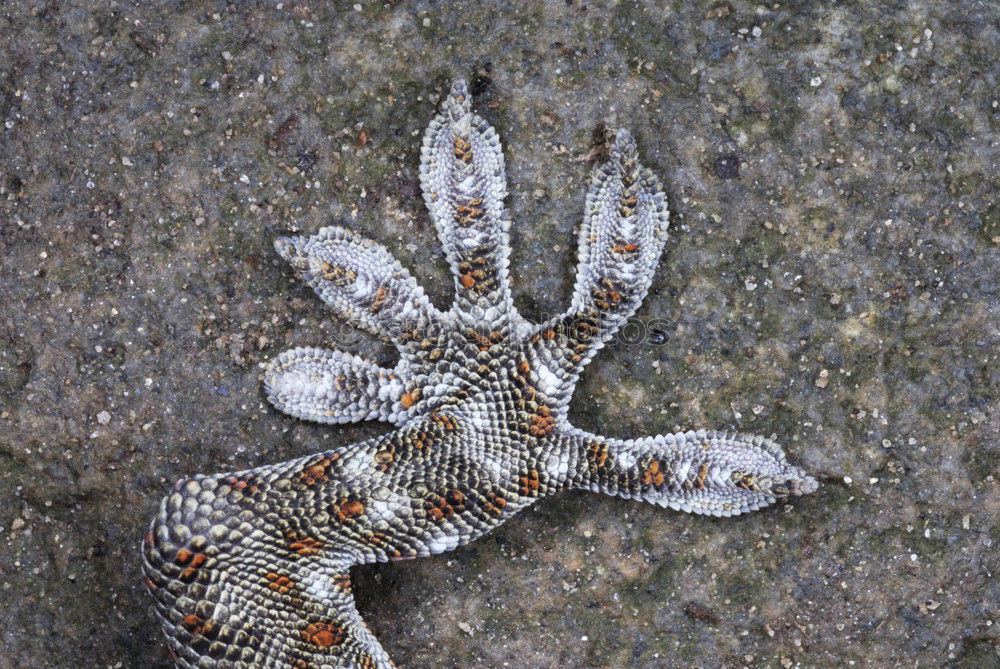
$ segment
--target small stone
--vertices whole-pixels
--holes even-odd
[[[99,424],[106,425],[110,423],[111,419],[111,414],[107,411],[102,411],[98,413],[96,418]]]
[[[829,370],[825,369],[820,371],[817,379],[815,381],[815,386],[821,389],[826,388],[829,382]]]
[[[713,165],[713,169],[716,176],[721,179],[738,179],[740,174],[740,161],[738,155],[731,153],[719,155],[715,160]]]

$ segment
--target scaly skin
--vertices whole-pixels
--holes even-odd
[[[264,377],[268,398],[277,408],[303,419],[334,424],[376,418],[399,426],[390,434],[303,458],[246,471],[181,480],[164,501],[144,544],[144,572],[179,667],[389,667],[393,664],[354,608],[348,572],[352,565],[430,555],[459,547],[496,527],[538,499],[569,488],[582,488],[651,502],[688,512],[728,516],[764,507],[783,497],[814,491],[817,482],[787,462],[779,445],[761,437],[702,431],[627,440],[608,439],[577,430],[566,422],[567,405],[582,368],[638,307],[647,291],[667,235],[667,201],[654,174],[639,165],[634,140],[623,130],[616,135],[609,162],[594,171],[579,242],[579,268],[570,310],[547,323],[532,326],[512,305],[508,274],[509,243],[503,155],[494,129],[472,112],[465,84],[457,81],[425,136],[421,162],[422,190],[455,278],[455,302],[447,313],[435,309],[411,275],[383,248],[342,228],[328,227],[313,237],[278,239],[276,248],[339,316],[396,344],[401,362],[391,370],[344,352],[311,348],[287,350],[272,361]]]

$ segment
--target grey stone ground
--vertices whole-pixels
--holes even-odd
[[[658,328],[652,337],[617,344],[598,356],[577,392],[573,420],[583,427],[623,437],[703,425],[775,435],[824,485],[793,505],[730,520],[712,520],[579,492],[543,502],[481,541],[435,558],[356,570],[359,606],[391,653],[403,667],[846,666],[997,666],[1000,661],[1000,446],[1000,219],[998,157],[1000,9],[988,2],[498,2],[459,9],[443,3],[293,2],[258,3],[4,2],[0,11],[0,621],[1,666],[167,666],[168,657],[139,575],[137,544],[162,495],[178,476],[271,463],[375,434],[378,425],[333,429],[304,424],[268,409],[259,390],[259,364],[289,345],[333,343],[391,360],[376,342],[348,337],[272,252],[274,236],[341,220],[388,246],[417,274],[439,306],[447,303],[450,283],[417,188],[418,140],[450,78],[470,78],[481,110],[501,132],[509,165],[517,305],[533,319],[560,309],[568,298],[587,176],[608,129],[624,124],[636,134],[644,162],[665,178],[675,230],[638,324]]]

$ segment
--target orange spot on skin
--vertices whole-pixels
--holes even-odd
[[[471,289],[475,285],[476,281],[470,274],[464,274],[460,275],[459,280],[462,286],[467,289]]]
[[[181,624],[187,631],[193,635],[199,635],[206,636],[211,633],[214,627],[214,622],[210,619],[204,619],[197,615],[193,614],[189,614],[182,619]]]
[[[369,309],[371,313],[375,313],[383,307],[389,291],[385,284],[381,284],[377,290],[372,303]]]
[[[596,287],[591,290],[591,295],[597,308],[604,311],[614,309],[623,300],[622,286],[606,279],[600,282],[600,287]]]
[[[350,520],[361,516],[364,512],[364,506],[359,500],[346,500],[338,505],[337,517],[342,521]]]
[[[449,489],[443,495],[433,497],[426,502],[427,516],[434,521],[439,521],[445,518],[449,518],[457,512],[461,512],[465,510],[465,495],[459,489]]]
[[[323,546],[323,542],[312,537],[306,537],[299,539],[294,532],[289,537],[289,550],[300,556],[308,556],[317,554]]]
[[[643,485],[652,485],[657,488],[663,486],[669,479],[669,469],[662,461],[653,459],[646,467],[640,480]]]
[[[357,276],[356,272],[350,269],[332,265],[326,261],[322,261],[321,266],[322,272],[319,276],[323,279],[331,282],[338,286],[343,286],[351,284],[356,280]]]
[[[412,393],[406,393],[399,399],[404,409],[408,409],[412,407],[416,400]]]
[[[476,218],[482,215],[483,210],[478,208],[472,207],[465,205],[458,205],[456,208],[456,212],[461,216],[467,216],[472,218]]]
[[[546,406],[542,405],[537,408],[534,413],[529,416],[529,422],[528,431],[530,435],[538,437],[546,435],[552,432],[555,426],[555,418],[551,416],[551,410]]]
[[[745,490],[751,491],[757,489],[757,482],[754,476],[747,473],[734,473],[734,481],[737,486]]]
[[[705,482],[707,477],[708,471],[708,466],[704,464],[700,468],[698,476],[695,481],[695,486],[700,490],[705,490]]]
[[[174,562],[178,564],[187,564],[191,559],[193,555],[189,549],[183,548],[179,548],[174,558]]]
[[[311,623],[301,632],[303,640],[316,646],[323,647],[328,647],[342,643],[346,637],[344,629],[339,625],[332,621],[324,621]]]
[[[258,491],[258,487],[252,474],[245,478],[241,478],[233,476],[229,476],[224,479],[233,491],[241,492],[245,494],[253,494]]]
[[[486,494],[485,498],[482,502],[483,509],[488,513],[498,518],[502,516],[507,503],[506,498],[495,492],[491,491]]]
[[[328,457],[323,457],[299,472],[298,481],[303,484],[310,487],[317,484],[323,483],[329,480],[328,473],[335,461],[339,459],[339,455],[335,454]]]
[[[382,532],[375,532],[363,539],[365,542],[375,547],[382,549],[390,559],[397,559],[402,556],[397,549],[393,549],[390,544],[392,538],[389,534]]]
[[[472,225],[483,215],[484,211],[478,205],[482,203],[482,199],[477,199],[470,202],[469,205],[457,205],[455,212],[455,218],[458,223],[465,227]]]
[[[538,494],[540,487],[539,473],[533,469],[524,474],[519,477],[519,491],[522,496],[535,496]]]
[[[434,410],[430,415],[431,420],[445,429],[449,431],[454,430],[458,428],[458,422],[450,415]]]
[[[488,335],[482,334],[471,328],[465,331],[465,335],[469,341],[474,343],[479,346],[480,350],[487,350],[493,343]]]
[[[395,458],[394,452],[396,448],[391,445],[387,448],[379,451],[375,454],[374,459],[377,471],[385,472],[389,470]]]
[[[603,468],[607,460],[609,453],[607,446],[599,442],[594,442],[590,447],[588,451],[588,462],[590,466],[590,471],[595,472]]]
[[[456,158],[467,164],[472,161],[471,142],[464,138],[460,137],[454,137],[454,154]]]
[[[268,587],[272,590],[281,594],[287,594],[294,586],[294,582],[288,577],[283,575],[279,575],[275,573],[269,573],[265,575],[268,582]]]

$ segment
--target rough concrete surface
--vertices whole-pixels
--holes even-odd
[[[508,164],[516,304],[533,320],[561,309],[569,297],[587,177],[612,127],[631,128],[643,158],[664,180],[674,213],[671,239],[646,303],[635,320],[653,335],[618,342],[597,356],[577,390],[572,419],[583,428],[625,437],[691,427],[728,428],[774,436],[823,486],[795,503],[733,519],[693,517],[622,500],[573,492],[544,501],[477,543],[433,558],[355,570],[359,607],[402,667],[998,666],[1000,638],[1000,218],[998,157],[1000,10],[993,2],[691,2],[559,1],[470,3],[394,2],[78,2],[3,2],[0,13],[0,667],[167,667],[170,661],[139,572],[138,543],[162,496],[178,477],[272,463],[378,433],[380,425],[333,428],[304,424],[268,408],[259,388],[260,365],[289,345],[336,345],[391,362],[381,343],[346,332],[272,252],[273,237],[341,221],[386,245],[417,275],[439,307],[448,304],[451,282],[420,198],[416,171],[420,137],[452,77],[469,78],[480,110],[501,132]]]

